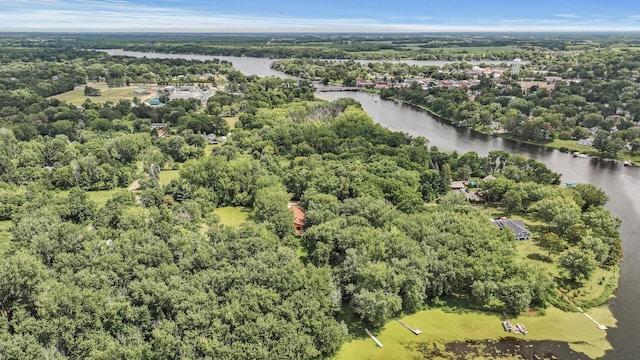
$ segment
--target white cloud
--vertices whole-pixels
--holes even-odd
[[[449,19],[447,23],[427,16],[413,19],[407,19],[402,23],[386,23],[380,20],[364,18],[343,18],[339,19],[270,17],[248,16],[202,12],[169,7],[163,4],[171,1],[159,0],[154,7],[138,5],[126,0],[108,0],[104,1],[84,0],[61,1],[55,0],[14,0],[9,2],[1,1],[4,5],[0,10],[0,21],[3,31],[96,31],[101,32],[120,31],[167,32],[341,32],[409,32],[504,31],[640,31],[640,16],[634,15],[614,21],[604,17],[583,17],[573,14],[555,14],[546,19],[524,19],[479,18],[472,21],[465,19],[456,24]]]
[[[570,19],[576,19],[580,18],[580,16],[575,14],[554,14],[553,17],[565,18]]]

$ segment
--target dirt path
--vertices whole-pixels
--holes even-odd
[[[128,190],[133,192],[139,190],[140,186],[139,182],[140,181],[136,180],[128,187]]]

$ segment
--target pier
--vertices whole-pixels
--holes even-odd
[[[401,320],[398,320],[398,324],[399,323],[404,327],[416,335],[418,335],[422,333],[420,329],[411,327],[407,324]]]
[[[370,338],[371,336],[371,338],[378,346],[382,348],[383,346],[383,345],[369,330],[365,328],[365,331]]]

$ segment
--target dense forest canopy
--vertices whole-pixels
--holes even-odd
[[[310,82],[245,76],[220,62],[115,58],[99,53],[30,46],[3,54],[0,80],[5,87],[0,90],[0,220],[9,230],[0,232],[0,353],[4,359],[102,359],[125,358],[248,359],[325,358],[336,353],[354,325],[377,328],[397,316],[448,300],[473,308],[514,313],[558,302],[556,287],[580,286],[597,268],[615,269],[620,260],[619,222],[602,207],[608,199],[602,191],[586,184],[573,188],[559,188],[560,176],[537,161],[497,150],[484,157],[475,154],[446,153],[429,147],[427,139],[390,131],[374,123],[354,100],[316,101]],[[177,75],[211,73],[226,84],[206,102],[164,99],[163,106],[150,106],[141,101],[85,102],[79,107],[48,96],[69,90],[55,82],[67,76],[76,84],[113,79],[180,85]],[[517,261],[513,233],[492,226],[487,212],[450,191],[451,181],[483,178],[489,173],[497,179],[478,184],[485,203],[509,214],[531,215],[546,227],[542,243],[563,272],[555,278],[544,268]],[[251,216],[238,226],[227,225],[215,209],[244,208]],[[298,202],[306,212],[305,233],[296,237],[289,202]],[[208,145],[204,134],[228,135],[226,143]],[[179,177],[163,182],[163,175],[179,170]],[[96,190],[108,190],[106,199],[95,200]],[[151,126],[160,123],[169,138]]]

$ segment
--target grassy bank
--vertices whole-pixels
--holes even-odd
[[[598,157],[599,155],[598,150],[592,147],[579,145],[576,140],[565,140],[555,139],[554,141],[546,143],[527,141],[509,136],[509,134],[494,134],[497,136],[514,141],[527,144],[549,148],[570,153],[577,152],[587,154],[591,156]],[[442,117],[435,113],[425,106],[415,104],[392,97],[384,99],[398,101],[416,108],[426,111],[433,117],[439,120],[452,124],[451,120]],[[627,151],[620,151],[615,160],[621,160],[619,161],[630,160],[636,164],[640,164],[640,155],[633,155]],[[472,132],[473,131],[487,135],[492,135],[492,132],[486,130],[486,128],[481,127],[471,128]],[[367,91],[368,92],[380,94],[378,91]]]
[[[401,319],[407,323],[422,330],[422,334],[416,336],[403,327],[396,321],[388,322],[384,328],[375,334],[385,347],[379,348],[369,337],[360,337],[345,344],[333,360],[372,359],[424,359],[420,349],[437,347],[442,348],[448,343],[472,340],[497,340],[507,335],[501,325],[502,316],[494,314],[456,309],[429,309]],[[511,321],[525,323],[529,331],[525,338],[532,341],[545,340],[559,341],[568,343],[571,349],[585,354],[590,358],[599,358],[612,347],[606,339],[606,331],[600,330],[581,313],[567,313],[555,308],[548,308],[544,316],[522,316]],[[617,323],[607,306],[590,310],[589,314],[601,323],[609,327],[614,327]]]

